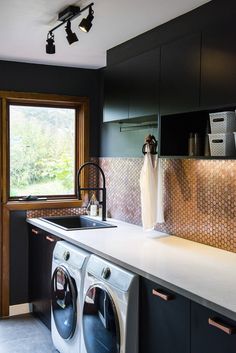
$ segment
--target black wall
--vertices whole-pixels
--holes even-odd
[[[107,66],[111,67],[114,65],[145,52],[182,37],[190,33],[200,32],[205,28],[216,22],[220,23],[226,20],[233,22],[236,17],[236,4],[235,0],[213,0],[208,3],[192,11],[140,35],[107,51]],[[101,142],[100,157],[136,157],[140,156],[140,150],[145,136],[151,131],[149,129],[137,132],[136,130],[128,133],[120,133],[118,123],[106,123],[101,125]],[[158,136],[154,133],[156,137]]]
[[[99,146],[99,139],[100,99],[100,74],[99,70],[71,68],[56,66],[42,65],[21,63],[4,61],[0,61],[0,90],[41,93],[56,94],[80,96],[85,96],[89,98],[90,102],[90,156],[98,156]]]
[[[142,157],[142,147],[145,141],[145,137],[151,134],[157,137],[157,128],[153,127],[148,128],[140,128],[139,124],[134,124],[134,126],[129,126],[128,124],[110,123],[106,123],[102,125],[101,151],[101,157]],[[125,129],[128,128],[128,130]]]

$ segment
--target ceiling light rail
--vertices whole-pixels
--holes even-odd
[[[87,10],[89,10],[88,16],[85,18],[83,18],[78,27],[84,32],[89,32],[92,26],[92,22],[94,18],[94,12],[92,7],[95,3],[91,3],[82,9],[78,6],[72,6],[74,5],[69,6],[58,14],[58,21],[62,22],[56,26],[49,31],[47,35],[46,46],[46,53],[49,54],[55,54],[56,50],[54,36],[54,31],[66,23],[65,29],[67,36],[66,35],[67,40],[70,45],[78,41],[78,37],[77,37],[76,33],[72,32],[71,27],[71,21],[78,17],[83,12]]]

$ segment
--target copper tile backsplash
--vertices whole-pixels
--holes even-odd
[[[56,216],[73,215],[77,215],[84,214],[84,209],[82,208],[57,208],[55,209],[43,209],[31,210],[27,211],[27,218],[34,218],[43,217]]]
[[[236,221],[235,217],[236,213],[236,161],[232,160],[166,160],[162,160],[162,164],[164,169],[164,200],[165,224],[156,224],[156,229],[162,231],[187,239],[206,244],[230,251],[236,252],[236,238],[235,229]],[[100,164],[106,175],[107,187],[107,208],[108,212],[112,217],[136,224],[141,224],[140,190],[139,185],[139,177],[143,161],[143,158],[100,158]]]

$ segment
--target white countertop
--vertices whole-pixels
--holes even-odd
[[[117,225],[117,228],[113,228],[90,230],[65,231],[57,227],[36,218],[34,219],[27,219],[29,223],[60,237],[87,250],[114,262],[167,287],[200,303],[236,320],[236,282],[235,278],[236,268],[236,254],[172,236],[157,231],[147,232],[143,231],[141,227],[112,219],[107,222]]]

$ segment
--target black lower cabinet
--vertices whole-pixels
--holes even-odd
[[[163,287],[143,278],[141,280],[140,303],[140,353],[190,353],[190,301],[182,296],[170,291]],[[197,353],[204,353],[200,351]]]
[[[32,309],[34,314],[50,329],[51,325],[51,272],[52,256],[55,245],[59,238],[33,226],[29,226],[29,299],[32,304]]]
[[[236,322],[233,321],[211,310],[196,303],[192,302],[191,305],[191,353],[236,353]]]

